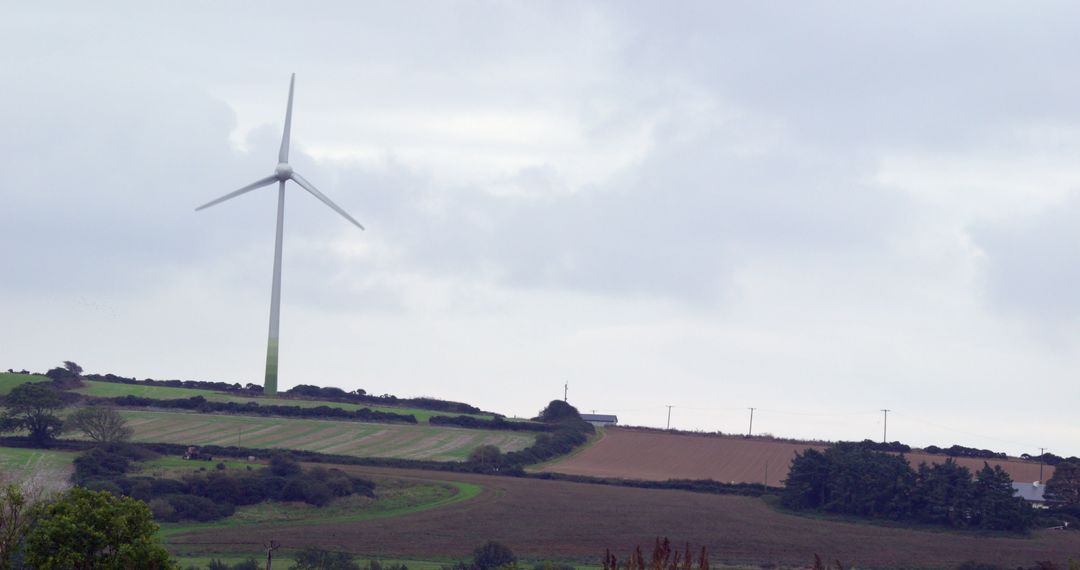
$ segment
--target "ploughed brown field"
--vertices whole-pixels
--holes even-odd
[[[787,477],[789,466],[796,453],[811,448],[822,450],[826,445],[787,442],[732,436],[717,436],[655,432],[607,427],[600,440],[576,454],[545,466],[542,471],[602,477],[649,480],[688,479],[711,479],[724,482],[761,483],[777,486]],[[1001,466],[1017,482],[1031,482],[1039,480],[1039,463],[1017,459],[987,460],[972,458],[954,458],[959,463],[974,471],[983,468],[984,461]],[[906,457],[914,468],[923,462],[932,463],[945,461],[945,456],[910,452]],[[1044,466],[1043,477],[1048,480],[1053,474],[1053,467]]]
[[[950,567],[967,560],[1026,567],[1038,560],[1052,560],[1061,566],[1080,551],[1080,532],[1040,531],[1029,537],[982,536],[937,530],[917,530],[811,518],[781,513],[759,498],[714,495],[670,490],[652,490],[556,481],[364,467],[342,467],[353,474],[464,481],[481,485],[485,490],[474,499],[431,510],[390,518],[321,525],[232,527],[172,536],[170,543],[188,552],[195,550],[235,552],[243,544],[257,552],[264,541],[277,540],[284,546],[313,545],[379,557],[467,557],[474,547],[488,540],[501,541],[526,558],[565,557],[598,562],[608,547],[622,560],[639,543],[648,551],[656,536],[669,536],[674,542],[708,547],[712,563],[775,563],[808,567],[815,555],[860,567]]]

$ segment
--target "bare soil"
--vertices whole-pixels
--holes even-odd
[[[190,550],[227,551],[249,548],[254,554],[265,540],[277,540],[287,548],[312,545],[381,557],[467,557],[474,547],[488,540],[501,541],[526,558],[565,557],[598,562],[608,547],[622,560],[636,544],[648,549],[656,536],[667,536],[680,545],[687,540],[696,548],[705,544],[714,563],[810,566],[816,553],[824,559],[864,568],[943,568],[971,560],[1011,567],[1030,566],[1037,560],[1051,560],[1063,568],[1069,556],[1080,554],[1080,532],[1040,531],[1029,537],[986,536],[937,530],[903,528],[805,517],[777,511],[759,498],[713,495],[670,490],[653,490],[553,481],[365,467],[344,467],[357,475],[407,477],[430,480],[457,480],[480,484],[485,490],[474,499],[442,508],[390,518],[320,525],[270,525],[213,530],[174,536],[170,544]]]
[[[777,441],[755,438],[683,434],[607,428],[601,439],[579,453],[544,466],[541,471],[601,477],[650,480],[687,479],[711,479],[724,482],[757,483],[779,486],[787,476],[790,464],[796,453],[812,448],[822,450],[826,445]],[[985,461],[999,465],[1017,482],[1039,481],[1039,463],[1017,459],[989,460],[970,458],[956,458],[957,462],[974,470],[981,469]],[[947,460],[946,456],[910,452],[906,456],[914,468],[921,462],[938,463]],[[1044,478],[1049,479],[1053,473],[1053,467],[1044,466]]]

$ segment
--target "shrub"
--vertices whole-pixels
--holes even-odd
[[[353,557],[347,553],[330,551],[316,547],[308,546],[296,553],[294,570],[360,570],[359,566],[353,561]]]
[[[270,457],[269,469],[273,474],[278,476],[287,477],[299,474],[302,470],[298,461],[290,455],[286,453],[276,453]]]
[[[495,570],[507,564],[512,564],[517,562],[517,558],[513,553],[510,548],[503,544],[494,541],[490,541],[474,549],[473,555],[473,566],[479,570]]]

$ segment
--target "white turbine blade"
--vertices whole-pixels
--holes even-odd
[[[318,199],[362,230],[366,229],[344,210],[339,207],[296,172],[293,171],[291,178],[298,184]]]
[[[276,175],[272,175],[259,180],[221,197],[196,208],[196,212],[230,199],[245,193],[271,184],[279,180]]]
[[[295,72],[291,77],[285,122],[281,146],[279,152],[279,163],[287,163],[288,159],[290,143],[291,119],[295,78]]]

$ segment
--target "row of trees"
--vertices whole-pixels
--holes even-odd
[[[987,464],[973,476],[969,470],[950,459],[938,464],[921,464],[914,470],[903,456],[875,451],[857,443],[838,443],[821,452],[811,449],[795,456],[781,498],[785,507],[800,510],[807,509],[866,517],[937,524],[957,528],[977,528],[995,530],[1024,531],[1034,524],[1034,512],[1027,502],[1014,496],[1011,477],[998,466],[991,467]]]
[[[62,421],[57,413],[68,403],[60,392],[43,383],[27,383],[16,386],[4,398],[2,404],[4,410],[0,417],[0,433],[25,431],[33,445],[45,447],[65,429],[79,431],[93,441],[104,442],[124,441],[131,437],[132,431],[121,416],[112,409],[93,407],[81,408],[68,415],[67,421]]]

